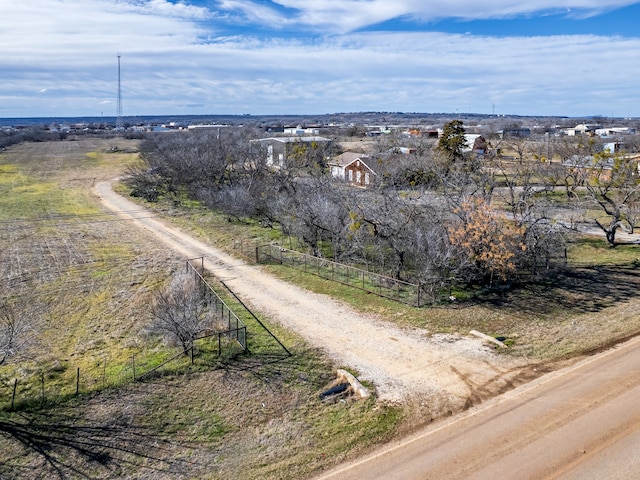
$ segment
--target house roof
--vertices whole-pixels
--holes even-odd
[[[324,137],[318,136],[295,136],[293,137],[271,137],[252,140],[252,142],[273,142],[286,143],[309,142],[330,142],[331,140]]]
[[[350,164],[357,160],[362,160],[366,165],[366,161],[370,158],[366,154],[354,152],[345,152],[340,155],[336,157],[331,161],[329,163],[330,165],[334,165],[342,167],[345,167]]]
[[[593,156],[589,155],[574,155],[563,162],[563,165],[567,167],[592,169],[595,168],[600,168],[605,170],[609,170],[613,168],[613,159],[611,158],[597,159]]]

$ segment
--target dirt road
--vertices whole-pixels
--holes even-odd
[[[431,335],[426,330],[402,330],[393,325],[361,314],[327,297],[309,292],[274,278],[257,267],[249,265],[201,242],[159,221],[149,212],[113,192],[109,181],[96,184],[95,191],[107,208],[131,220],[133,224],[146,229],[185,258],[205,256],[205,268],[222,280],[247,304],[298,333],[309,342],[327,352],[336,363],[348,367],[362,379],[374,382],[378,396],[382,401],[401,402],[408,400],[428,402],[434,416],[458,410],[507,390],[529,373],[525,362],[498,355],[478,338],[449,335]]]
[[[636,338],[604,353],[587,359],[571,367],[548,374],[456,417],[383,449],[358,462],[343,466],[323,476],[318,480],[383,479],[387,480],[422,479],[557,479],[627,479],[640,477],[640,401],[640,338]]]

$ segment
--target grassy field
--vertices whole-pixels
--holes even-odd
[[[317,395],[333,381],[336,365],[295,334],[260,316],[294,355],[288,356],[243,313],[250,330],[250,354],[223,362],[213,355],[200,357],[192,367],[186,358],[167,367],[163,375],[132,384],[132,358],[157,362],[176,351],[143,333],[152,293],[184,266],[183,260],[118,218],[103,211],[90,191],[94,182],[119,176],[137,158],[135,141],[94,139],[37,144],[22,144],[0,153],[0,260],[4,299],[25,301],[38,315],[38,343],[27,358],[0,367],[0,478],[80,477],[91,472],[91,478],[221,478],[267,479],[302,478],[360,453],[431,420],[424,410],[379,404],[374,400],[321,402]],[[640,331],[640,253],[637,246],[608,248],[602,239],[582,239],[571,244],[568,254],[572,269],[552,281],[522,284],[507,292],[478,292],[472,300],[418,310],[281,266],[265,267],[275,275],[318,292],[329,294],[365,312],[406,327],[420,327],[432,332],[467,332],[472,329],[506,337],[511,347],[505,354],[526,357],[539,363],[550,362],[589,353]],[[250,222],[238,223],[189,203],[177,207],[173,200],[147,205],[168,221],[233,254],[234,238],[254,242],[285,241],[278,231]],[[18,412],[7,412],[16,379],[18,383]],[[80,396],[75,396],[80,368]]]

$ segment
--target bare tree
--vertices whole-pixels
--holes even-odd
[[[637,162],[615,155],[604,152],[594,156],[593,166],[590,170],[591,174],[585,184],[588,191],[593,199],[609,218],[608,222],[602,222],[596,218],[594,220],[597,225],[605,234],[608,243],[613,247],[617,246],[616,235],[618,230],[627,226],[632,233],[635,222],[635,205],[640,199],[640,181],[637,175]],[[633,206],[631,220],[626,216],[629,204]]]
[[[357,202],[350,214],[351,221],[349,228],[353,236],[359,236],[363,239],[365,244],[373,245],[375,250],[378,254],[381,265],[388,265],[389,274],[401,280],[403,271],[407,268],[409,258],[416,247],[413,242],[415,237],[413,232],[423,221],[428,214],[425,206],[419,202],[405,197],[402,192],[395,190],[379,191],[364,192],[357,198]]]
[[[25,355],[36,343],[37,339],[35,326],[38,324],[38,313],[34,307],[19,301],[7,301],[0,304],[0,365],[8,362],[10,358],[19,358]]]
[[[161,335],[171,343],[176,343],[182,347],[185,353],[193,346],[193,342],[209,328],[211,328],[213,315],[192,275],[182,274],[174,277],[170,285],[156,294],[151,307],[152,320],[148,328],[149,332]]]

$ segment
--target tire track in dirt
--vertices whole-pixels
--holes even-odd
[[[418,478],[491,480],[496,478],[565,480],[614,478],[618,479],[637,478],[640,467],[640,458],[637,453],[640,436],[640,347],[640,338],[635,338],[595,356],[577,361],[564,368],[551,372],[485,403],[382,448],[366,457],[341,465],[317,478],[324,480],[379,479],[410,480]]]

